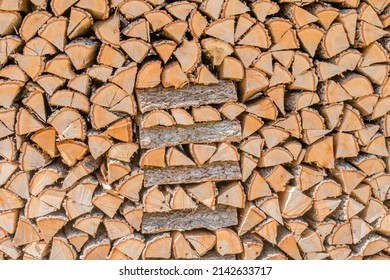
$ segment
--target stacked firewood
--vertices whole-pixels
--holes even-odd
[[[257,0],[199,0],[177,1],[153,0],[0,0],[0,259],[390,259],[390,37],[390,0]]]

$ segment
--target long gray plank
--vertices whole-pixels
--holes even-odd
[[[142,149],[150,149],[165,146],[175,146],[180,144],[197,143],[206,143],[230,141],[235,142],[240,141],[242,137],[240,122],[235,120],[221,120],[223,121],[213,122],[199,123],[187,126],[177,125],[168,127],[156,126],[149,128],[140,128],[140,144]]]
[[[206,85],[192,85],[192,84],[180,89],[165,88],[161,85],[150,89],[140,89],[136,90],[136,95],[140,111],[143,113],[157,109],[164,109],[179,108],[191,106],[197,106],[209,104],[220,104],[231,101],[237,101],[237,94],[235,86],[232,81],[225,81],[221,80],[218,84],[205,86]]]

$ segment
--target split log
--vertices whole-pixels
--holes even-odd
[[[150,239],[146,242],[144,251],[142,253],[142,258],[145,259],[169,259],[171,255],[172,240],[171,236],[167,233],[162,233],[164,234],[158,234],[150,237]]]
[[[213,210],[215,209],[215,197],[217,193],[217,189],[215,185],[215,182],[207,181],[203,183],[191,184],[190,184],[186,186],[186,190],[189,195],[198,202],[208,207]]]
[[[203,256],[215,246],[216,242],[216,237],[213,233],[206,230],[198,229],[194,229],[196,230],[186,231],[182,233],[185,238],[192,246],[196,251],[199,256]]]
[[[199,258],[199,256],[195,250],[191,248],[190,244],[187,240],[183,235],[183,234],[177,231],[173,232],[172,233],[172,248],[175,259],[195,259]]]
[[[216,210],[211,210],[204,206],[199,205],[197,211],[185,211],[179,210],[171,212],[171,214],[163,213],[144,213],[141,232],[147,234],[169,231],[176,230],[181,231],[185,231],[200,228],[205,228],[211,230],[215,230],[219,228],[228,227],[238,224],[236,212],[236,208],[227,206],[216,206]],[[209,218],[206,220],[203,218],[206,214]]]

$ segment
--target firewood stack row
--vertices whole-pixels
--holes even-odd
[[[390,259],[390,105],[389,50],[390,0],[281,0],[277,1],[209,0],[168,1],[157,0],[1,0],[0,8],[0,259],[335,259]]]

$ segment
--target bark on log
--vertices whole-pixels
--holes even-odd
[[[137,89],[136,94],[141,113],[143,113],[157,109],[167,109],[210,104],[220,104],[231,101],[237,101],[237,96],[234,84],[230,81],[221,81],[213,86],[197,85],[174,90],[160,86],[150,89]]]
[[[182,126],[160,127],[158,126],[146,129],[142,128],[140,130],[140,144],[142,149],[150,149],[163,146],[175,146],[179,144],[200,143],[222,142],[227,141],[237,142],[241,140],[241,124],[237,121],[223,120],[219,122],[200,123],[187,126]]]
[[[211,230],[237,225],[238,221],[236,208],[228,206],[216,206],[215,211],[205,206],[199,206],[196,211],[185,211],[181,210],[164,213],[145,213],[143,217],[141,232],[144,234],[149,234],[170,231],[174,230],[185,231],[200,228],[205,228]]]
[[[206,164],[200,167],[194,166],[179,166],[181,167],[172,166],[164,168],[147,168],[144,172],[144,186],[149,187],[155,185],[170,184],[193,183],[199,183],[209,181],[220,181],[241,180],[241,171],[238,163],[220,162],[221,163]]]

